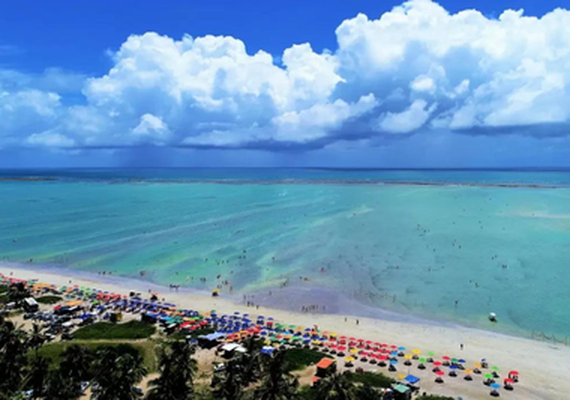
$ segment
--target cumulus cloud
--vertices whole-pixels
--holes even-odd
[[[522,10],[506,10],[497,19],[487,17],[477,10],[466,10],[453,14],[431,0],[411,0],[372,20],[363,13],[342,22],[336,30],[337,48],[332,51],[316,52],[309,43],[294,45],[284,50],[278,62],[267,52],[248,53],[245,42],[228,36],[183,37],[179,40],[151,32],[128,37],[118,50],[112,53],[113,67],[103,76],[82,79],[85,103],[66,106],[57,87],[78,80],[58,70],[45,71],[52,85],[39,86],[37,79],[18,86],[10,86],[0,70],[0,144],[15,143],[59,147],[115,147],[135,145],[156,145],[177,147],[314,148],[355,141],[363,143],[378,137],[442,129],[466,133],[516,133],[544,136],[565,134],[570,124],[570,42],[570,11],[557,9],[540,17],[525,16]]]

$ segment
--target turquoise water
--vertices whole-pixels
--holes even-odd
[[[1,177],[50,176],[56,181],[0,181],[0,261],[46,264],[92,272],[109,271],[125,276],[142,278],[163,284],[175,283],[198,288],[213,288],[217,276],[231,281],[235,294],[253,292],[262,287],[275,288],[286,282],[299,285],[299,276],[307,277],[312,284],[323,286],[366,304],[418,316],[455,321],[488,328],[487,315],[491,310],[499,315],[501,329],[521,334],[537,331],[564,336],[570,334],[570,187],[569,172],[503,171],[227,170],[87,170],[79,171],[2,171]],[[483,186],[346,184],[353,181],[384,182],[476,183]],[[503,183],[561,186],[557,188],[504,188],[483,185]]]

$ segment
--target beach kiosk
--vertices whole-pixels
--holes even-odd
[[[39,306],[37,302],[34,298],[30,297],[24,299],[23,304],[24,310],[29,313],[33,312],[37,312],[39,310]]]
[[[240,345],[235,343],[226,343],[221,347],[222,357],[227,359],[231,359],[235,353],[236,352],[243,353],[247,353],[247,349]]]
[[[335,372],[336,370],[336,361],[333,359],[327,357],[323,357],[316,365],[317,370],[315,376],[319,378],[323,378]]]
[[[394,395],[394,399],[397,400],[410,400],[412,397],[412,390],[407,385],[403,385],[398,383],[399,384],[393,384],[392,387]]]

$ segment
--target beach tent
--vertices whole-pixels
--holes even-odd
[[[404,379],[411,384],[415,384],[420,381],[420,378],[417,377],[413,375],[407,375]]]
[[[316,365],[317,370],[316,372],[316,376],[319,377],[324,377],[331,373],[335,371],[336,367],[336,361],[333,359],[327,357],[323,357]]]

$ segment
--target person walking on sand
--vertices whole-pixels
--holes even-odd
[[[460,346],[460,350],[463,350],[464,346],[461,342]]]

